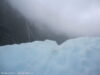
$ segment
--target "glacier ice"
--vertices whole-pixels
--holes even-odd
[[[49,40],[41,41],[37,41],[30,43],[25,43],[18,45],[17,44],[13,45],[1,46],[0,49],[0,73],[5,72],[10,73],[8,72],[13,72],[13,75],[16,75],[16,73],[21,72],[27,72],[31,73],[26,75],[100,75],[100,38],[92,38],[86,37],[88,38],[80,38],[68,40],[63,43],[64,44],[59,45],[54,41]]]

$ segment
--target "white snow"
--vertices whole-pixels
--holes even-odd
[[[73,39],[66,41],[62,44],[60,45],[56,45],[58,44],[54,41],[49,40],[43,41],[35,41],[35,42],[17,45],[18,44],[13,45],[1,46],[0,49],[0,73],[2,73],[1,75],[4,73],[14,73],[11,75],[17,75],[19,73],[29,73],[27,74],[19,74],[22,75],[100,75],[100,38],[90,38],[86,37],[88,38],[83,38]]]

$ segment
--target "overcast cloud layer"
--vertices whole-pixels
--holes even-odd
[[[100,0],[8,0],[13,6],[15,8],[20,11],[23,15],[31,21],[35,23],[38,28],[40,28],[46,25],[48,27],[56,33],[59,34],[63,34],[69,37],[87,36],[100,36]]]

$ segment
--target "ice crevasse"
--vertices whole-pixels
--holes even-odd
[[[9,73],[14,73],[11,75],[17,75],[17,73],[27,72],[27,75],[100,75],[100,38],[89,37],[85,37],[83,38],[71,39],[64,42],[63,44],[59,45],[54,41],[49,40],[41,41],[37,41],[30,43],[25,43],[18,45],[17,44],[13,45],[1,46],[0,49],[0,73],[4,73],[4,72]],[[0,74],[2,75],[4,74]],[[25,73],[24,75],[26,75]]]

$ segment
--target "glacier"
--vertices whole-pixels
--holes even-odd
[[[5,73],[11,73],[8,75],[17,75],[19,72],[19,75],[100,75],[100,38],[98,37],[80,37],[82,38],[71,39],[66,41],[60,45],[58,45],[55,41],[49,40],[41,41],[37,41],[29,43],[18,44],[2,46],[0,48],[0,75],[3,75]],[[24,74],[25,73],[27,74]]]

